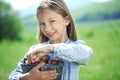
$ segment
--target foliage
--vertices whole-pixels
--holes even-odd
[[[73,16],[75,16],[75,19],[77,23],[82,22],[84,22],[89,21],[87,22],[96,21],[106,20],[115,19],[119,19],[120,17],[120,5],[118,0],[111,0],[110,2],[102,3],[98,3],[94,4],[94,3],[90,6],[85,7],[81,9],[79,9],[74,12],[73,11]]]
[[[119,19],[120,17],[120,5],[119,0],[110,0],[110,2],[102,3],[92,3],[92,4],[82,8],[80,8],[74,11],[71,11],[73,17],[75,22],[76,22],[76,24],[84,22],[95,22],[105,20]],[[32,27],[36,27],[37,25],[38,27],[37,22],[35,15],[30,15],[26,17],[24,17],[25,22],[25,26]]]
[[[14,40],[15,39],[20,39],[20,33],[22,30],[22,23],[21,19],[18,14],[18,13],[13,10],[12,9],[10,5],[11,4],[6,3],[2,1],[0,1],[0,29],[1,27],[0,32],[0,41],[4,39]]]

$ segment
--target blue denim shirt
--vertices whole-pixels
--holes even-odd
[[[73,41],[72,41],[68,39],[65,43],[56,44],[54,47],[54,55],[52,52],[52,56],[55,56],[61,58],[65,61],[65,63],[62,76],[62,80],[79,80],[79,73],[80,65],[84,65],[87,64],[92,54],[92,50],[89,46],[85,45],[85,42],[81,40]],[[23,58],[22,60],[20,60],[16,69],[10,74],[9,79],[10,80],[19,80],[20,77],[23,73],[21,66],[21,64],[24,64]],[[29,49],[30,50],[31,50],[36,47],[38,47],[44,45],[50,44],[50,41],[46,42],[45,43],[36,45]],[[50,52],[49,54],[51,54]]]

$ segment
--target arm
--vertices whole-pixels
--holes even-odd
[[[67,61],[75,62],[79,64],[87,64],[91,56],[92,52],[92,50],[89,46],[85,45],[83,41],[79,40],[77,41],[71,41],[71,43],[67,44],[66,43],[52,44],[42,45],[41,47],[41,45],[37,47],[27,54],[27,58],[29,62],[34,62],[34,58],[39,58],[43,55],[45,55],[50,52],[52,52],[57,56]],[[35,56],[37,57],[34,57]]]
[[[92,49],[83,43],[83,41],[79,41],[81,40],[77,41],[67,44],[66,43],[62,43],[54,45],[54,54],[59,57],[65,60],[73,62],[77,62],[79,64],[87,64],[90,58],[92,53]]]

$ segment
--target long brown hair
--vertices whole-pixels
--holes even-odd
[[[55,11],[56,12],[60,14],[64,17],[68,16],[70,20],[70,22],[68,26],[67,27],[67,34],[70,40],[76,41],[77,39],[75,28],[73,20],[69,11],[64,1],[62,0],[43,0],[40,5],[39,7],[38,5],[37,12],[37,17],[38,19],[38,15],[45,9],[49,9],[48,8]],[[44,35],[40,29],[39,27],[39,40],[41,43],[44,42],[48,41],[50,39]]]

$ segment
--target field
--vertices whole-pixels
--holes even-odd
[[[93,54],[88,65],[81,65],[80,76],[80,80],[119,80],[120,78],[120,70],[119,72],[120,66],[120,41],[120,20],[112,20],[110,21],[93,22],[87,23],[81,23],[76,25],[78,38],[84,40],[87,44],[93,48]],[[8,77],[11,71],[16,67],[18,62],[24,55],[30,46],[31,46],[37,43],[37,41],[35,37],[37,33],[30,30],[26,31],[23,34],[24,39],[21,41],[17,41],[11,42],[7,40],[0,42],[0,80],[8,80]]]
[[[86,66],[81,66],[80,76],[80,80],[119,80],[120,78],[120,70],[119,72],[120,66],[119,67],[120,62],[120,58],[119,60],[120,52],[120,41],[119,43],[120,39],[120,30],[119,25],[120,27],[120,21],[118,20],[114,21],[110,21],[104,22],[105,21],[98,23],[94,23],[81,25],[82,27],[83,28],[79,29],[80,31],[80,33],[79,32],[78,35],[80,34],[81,37],[83,39],[87,42],[87,44],[91,46],[92,47],[94,52],[88,65]],[[88,28],[86,29],[86,26]],[[84,29],[83,27],[85,27]]]

